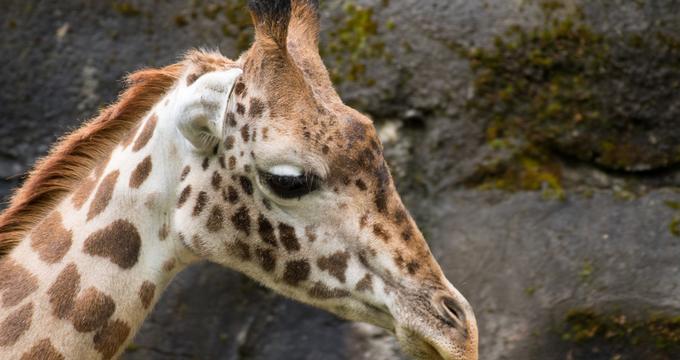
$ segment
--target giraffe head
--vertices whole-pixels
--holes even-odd
[[[256,31],[256,42],[234,65],[243,70],[232,74],[237,76],[219,123],[207,126],[203,120],[186,124],[182,132],[194,147],[186,160],[179,189],[175,222],[183,242],[195,254],[238,270],[287,296],[328,310],[345,318],[372,323],[395,333],[406,352],[418,358],[477,359],[477,333],[475,317],[468,303],[446,278],[414,221],[401,202],[384,159],[381,145],[371,121],[365,116],[343,104],[332,86],[318,52],[318,12],[316,0],[250,1],[249,5]],[[188,75],[189,83],[200,75]]]

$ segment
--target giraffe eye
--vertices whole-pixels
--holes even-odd
[[[289,166],[278,166],[266,171],[259,171],[260,179],[274,194],[283,199],[299,198],[319,188],[319,179],[316,175],[308,173],[304,173],[300,170]]]

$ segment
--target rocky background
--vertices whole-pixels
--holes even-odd
[[[322,54],[345,101],[372,116],[379,128],[399,189],[452,283],[464,293],[475,308],[480,328],[480,359],[677,359],[680,352],[680,33],[680,1],[674,0],[324,0]],[[116,98],[124,74],[142,67],[169,64],[191,47],[219,48],[226,56],[235,57],[248,46],[252,31],[243,0],[185,1],[3,0],[0,21],[0,195],[5,199],[37,158],[45,154],[51,143]],[[237,273],[207,263],[180,274],[125,354],[124,359],[403,359],[393,338],[370,326],[346,322],[326,313],[279,297]]]

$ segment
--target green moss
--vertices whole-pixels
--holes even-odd
[[[605,345],[609,349],[621,350],[619,352],[629,354],[630,358],[669,359],[680,351],[680,316],[666,316],[659,314],[652,314],[645,318],[632,320],[622,313],[600,314],[590,309],[582,310],[571,310],[566,316],[561,336],[564,341],[584,345],[593,345],[593,349]]]
[[[534,27],[511,26],[504,34],[496,37],[491,48],[469,48],[456,44],[451,46],[469,60],[474,76],[475,95],[468,103],[468,108],[477,118],[487,121],[497,129],[496,134],[488,137],[490,141],[498,137],[511,137],[525,139],[536,145],[554,149],[615,169],[644,169],[680,161],[680,148],[669,151],[658,151],[645,140],[640,140],[636,133],[647,131],[635,114],[623,111],[609,98],[612,94],[602,91],[602,84],[613,79],[620,79],[627,86],[635,86],[628,70],[622,68],[620,54],[613,51],[613,47],[620,48],[622,43],[628,43],[631,48],[637,47],[636,54],[642,60],[649,54],[663,54],[662,60],[654,59],[654,66],[669,68],[669,83],[680,88],[680,39],[668,34],[634,33],[620,37],[606,37],[597,33],[587,25],[583,15],[579,10],[568,12],[561,1],[544,1],[539,4],[543,12],[543,23]]]
[[[664,203],[666,206],[675,211],[673,215],[672,219],[668,226],[670,232],[673,236],[680,237],[680,202],[674,201],[664,201]]]
[[[680,237],[680,218],[677,218],[677,217],[673,219],[669,225],[669,229],[672,235],[677,236],[675,237]]]
[[[329,71],[332,81],[337,84],[346,81],[357,82],[367,85],[374,83],[373,79],[366,78],[366,64],[368,60],[375,59],[389,60],[390,56],[385,48],[385,44],[378,36],[381,30],[379,24],[374,18],[374,8],[356,4],[353,0],[344,4],[340,15],[331,18],[332,26],[326,41],[322,45],[320,49],[322,57],[329,57],[334,61],[330,64]],[[393,30],[396,26],[393,21],[388,21],[385,26],[385,31]],[[382,3],[383,8],[389,3]]]
[[[138,346],[140,345],[134,343],[130,343],[126,348],[125,351],[130,353],[138,351],[140,348],[141,350],[141,346]]]
[[[131,17],[133,16],[137,16],[141,15],[141,11],[135,5],[130,2],[124,1],[117,1],[113,3],[113,9],[122,15]]]
[[[665,201],[664,204],[668,207],[674,210],[680,210],[680,202],[676,201],[672,201],[668,200],[670,201]]]
[[[550,154],[534,146],[516,148],[510,143],[498,137],[490,141],[490,145],[495,149],[513,152],[513,156],[509,159],[499,160],[493,158],[481,164],[472,179],[465,184],[469,187],[476,187],[482,190],[495,189],[510,191],[540,191],[545,199],[553,199],[564,200],[566,195],[561,183],[561,168],[557,162],[553,161]]]
[[[593,271],[594,271],[593,267],[592,262],[588,261],[584,261],[584,262],[580,271],[579,272],[579,277],[580,277],[582,281],[587,282],[592,278]]]

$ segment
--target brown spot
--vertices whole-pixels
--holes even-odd
[[[33,314],[33,303],[28,303],[8,315],[2,323],[0,323],[0,346],[9,346],[14,345],[25,332],[30,328]]]
[[[130,188],[139,188],[148,177],[152,169],[152,165],[151,156],[149,155],[142,160],[136,167],[133,171],[130,177],[129,184]]]
[[[187,86],[189,86],[193,84],[201,75],[202,74],[196,73],[192,73],[187,76],[186,81]]]
[[[213,174],[211,181],[211,186],[212,184],[213,189],[217,191],[221,186],[222,181],[222,177],[216,170]]]
[[[41,340],[36,343],[26,352],[22,356],[20,360],[65,360],[64,356],[54,347],[49,339],[46,338]]]
[[[408,215],[405,209],[400,207],[395,210],[394,217],[394,219],[396,224],[401,224],[407,221],[408,217]]]
[[[276,258],[273,251],[270,249],[261,248],[257,248],[255,252],[258,262],[264,271],[268,272],[272,272],[275,268],[276,264]]]
[[[359,221],[359,225],[362,230],[367,224],[368,220],[368,216],[366,215],[362,215]]]
[[[153,135],[157,122],[158,118],[156,114],[153,114],[148,120],[144,126],[132,149],[133,152],[136,152],[142,149],[149,141]]]
[[[223,199],[228,202],[232,204],[236,204],[238,201],[238,194],[234,187],[230,186],[225,190],[224,188],[222,191]]]
[[[216,205],[212,209],[206,225],[207,229],[211,232],[216,232],[222,229],[224,221],[224,215],[221,207]]]
[[[262,241],[273,246],[278,247],[278,245],[274,231],[274,229],[271,223],[267,218],[260,214],[258,221],[258,233],[261,237]]]
[[[412,231],[409,227],[406,231],[405,229],[401,234],[401,237],[403,241],[408,243],[411,240],[412,236]]]
[[[163,223],[160,228],[159,231],[158,236],[161,241],[166,240],[169,234],[169,226],[166,224],[168,223]]]
[[[245,113],[245,106],[243,104],[239,103],[237,103],[237,110],[236,110],[239,115],[244,115]]]
[[[38,284],[37,277],[22,266],[10,258],[6,257],[0,261],[0,293],[2,293],[2,298],[3,306],[8,307],[16,305],[25,298],[32,293],[38,288]]]
[[[63,269],[49,289],[47,293],[49,296],[49,301],[52,306],[54,316],[60,319],[64,319],[69,316],[73,307],[76,295],[80,287],[80,276],[74,263],[71,263]]]
[[[357,179],[355,182],[355,184],[361,191],[365,191],[367,190],[367,186],[366,185],[361,179]]]
[[[244,170],[246,173],[250,173],[251,169],[251,166],[249,164],[245,164],[244,166]]]
[[[381,224],[374,224],[373,229],[373,233],[378,237],[385,242],[387,242],[390,240],[390,236],[388,232],[385,230]]]
[[[141,126],[143,122],[139,121],[128,133],[121,143],[121,145],[124,149],[126,148],[132,143],[136,136],[138,131]]]
[[[207,157],[206,156],[203,160],[202,164],[202,168],[204,171],[208,169],[210,165],[210,159]]]
[[[288,284],[294,286],[300,282],[306,280],[309,276],[310,270],[310,266],[307,260],[294,260],[293,261],[289,261],[285,264],[285,268],[283,276],[283,280]]]
[[[262,202],[263,204],[267,210],[271,210],[272,209],[271,202],[266,198],[262,198]]]
[[[406,264],[406,268],[408,272],[410,275],[414,275],[420,267],[420,264],[415,260],[411,260]]]
[[[176,263],[176,260],[174,259],[169,259],[163,263],[163,270],[167,272],[168,272],[172,271],[175,267]]]
[[[371,275],[367,273],[356,285],[356,290],[358,291],[362,291],[372,292],[372,277]]]
[[[268,135],[269,129],[268,127],[264,127],[262,130],[262,140],[266,140],[268,139]]]
[[[245,84],[242,82],[238,82],[235,86],[234,91],[237,96],[238,96],[242,95],[246,88]]]
[[[322,153],[324,154],[328,154],[330,150],[329,146],[327,145],[323,145],[322,149]]]
[[[94,189],[97,183],[97,178],[89,177],[82,180],[80,184],[77,188],[72,197],[73,204],[76,210],[80,210],[90,196]]]
[[[144,281],[141,286],[139,290],[139,297],[144,309],[148,309],[154,297],[155,293],[156,285],[149,281]]]
[[[184,181],[187,177],[189,174],[191,170],[191,167],[188,165],[186,165],[183,169],[181,173],[180,180],[180,181]]]
[[[117,170],[108,174],[102,181],[98,188],[94,198],[90,206],[87,216],[88,221],[101,213],[108,205],[112,197],[113,192],[117,179],[119,175],[119,171]]]
[[[249,116],[252,118],[258,118],[263,114],[264,108],[264,104],[260,99],[256,98],[251,98],[249,106]]]
[[[233,135],[230,135],[226,137],[224,144],[225,144],[225,148],[226,150],[230,150],[233,148],[235,141],[235,139]]]
[[[235,127],[237,124],[236,119],[234,113],[230,112],[229,111],[226,115],[226,120],[227,124],[231,127]]]
[[[128,221],[124,220],[116,220],[107,227],[92,234],[85,240],[84,247],[84,252],[90,255],[108,258],[112,262],[124,269],[128,269],[134,266],[138,260],[141,243],[140,235],[134,225]]]
[[[250,246],[246,243],[240,240],[236,240],[235,242],[227,245],[229,251],[243,261],[249,261],[251,257],[250,252]]]
[[[317,237],[314,231],[314,227],[310,225],[305,227],[305,235],[307,238],[309,242],[314,242],[317,238]]]
[[[334,288],[332,289],[322,283],[318,282],[308,291],[310,297],[320,299],[326,299],[347,297],[351,295],[349,292],[343,289]]]
[[[376,190],[374,202],[375,202],[378,212],[383,213],[387,210],[387,192],[389,184],[389,172],[386,165],[384,161],[383,161],[376,171],[375,176],[378,180],[378,186]]]
[[[182,191],[179,197],[177,204],[177,209],[181,208],[188,199],[191,194],[191,189],[192,191],[191,185],[187,185]]]
[[[347,251],[339,251],[329,256],[322,257],[318,260],[317,264],[322,271],[327,271],[341,282],[344,283],[346,279],[345,274],[347,268],[350,255]]]
[[[246,124],[242,126],[240,130],[241,136],[244,142],[248,142],[249,140],[249,126],[250,125]]]
[[[245,177],[246,176],[241,176],[239,179],[241,186],[243,190],[246,194],[251,195],[253,194],[253,187],[252,183],[249,178]]]
[[[218,158],[218,160],[219,164],[222,169],[226,169],[226,160],[224,155],[220,155]]]
[[[231,221],[236,229],[240,231],[243,231],[246,235],[250,235],[250,231],[251,221],[249,213],[248,208],[242,205],[237,211],[231,218]]]
[[[99,163],[94,169],[94,174],[96,179],[99,179],[105,170],[108,165],[113,154],[113,152],[110,152],[104,161],[99,162]]]
[[[115,311],[115,303],[111,297],[93,287],[84,290],[82,294],[77,299],[74,304],[70,317],[75,329],[79,332],[90,332],[102,327]]]
[[[299,251],[300,247],[298,240],[296,236],[294,228],[281,222],[278,226],[280,240],[284,247],[289,251]]]
[[[193,216],[197,216],[200,215],[204,208],[207,203],[208,199],[207,193],[205,191],[201,191],[198,195],[195,206],[194,206],[192,214]]]
[[[114,320],[106,323],[94,336],[93,341],[94,339],[95,349],[102,355],[105,360],[111,359],[118,351],[118,350],[124,343],[131,331],[130,327],[124,322],[120,320]]]
[[[72,241],[72,231],[68,230],[63,226],[61,213],[54,211],[37,226],[31,234],[31,246],[38,254],[41,260],[51,264],[61,260],[71,247]]]

